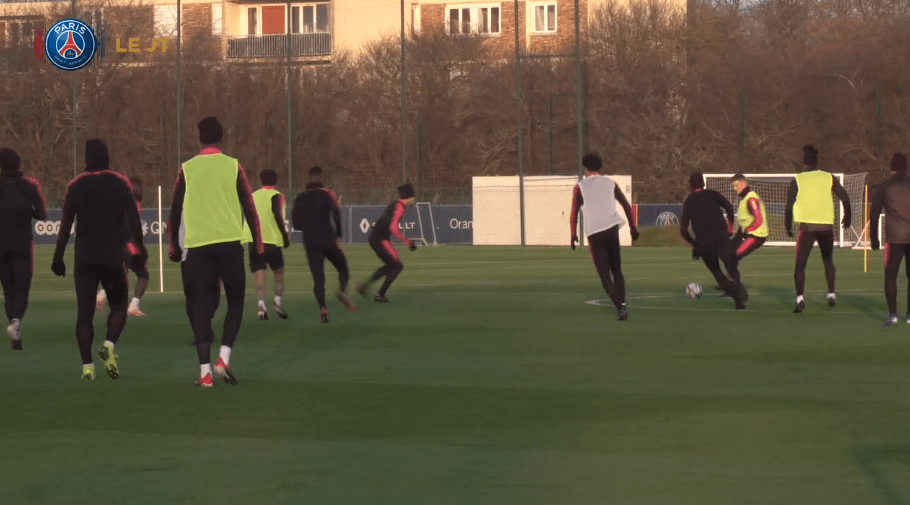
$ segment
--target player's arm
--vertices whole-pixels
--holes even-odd
[[[886,188],[887,190],[887,182],[878,186],[873,194],[868,225],[869,227],[869,236],[873,250],[877,250],[880,245],[880,240],[878,226],[879,221],[884,205]]]
[[[583,198],[580,190],[580,186],[576,184],[573,191],[572,205],[570,215],[571,239],[571,244],[574,248],[575,243],[578,239],[578,215],[583,202]]]
[[[251,231],[252,238],[258,254],[264,254],[264,245],[262,241],[261,227],[258,215],[256,210],[251,188],[244,169],[238,165],[237,191],[243,212]]]
[[[331,216],[334,221],[335,225],[335,232],[338,239],[342,238],[341,216],[339,202],[335,193],[331,190],[326,190],[330,197],[331,205]]]
[[[179,242],[179,231],[182,218],[186,187],[185,178],[183,169],[180,169],[175,183],[175,187],[172,196],[168,221],[169,243],[169,258],[173,261],[179,261],[182,257],[182,253]]]
[[[728,224],[728,234],[733,234],[734,226],[734,209],[732,203],[723,196],[718,192],[714,192],[717,196],[718,200],[718,204],[723,208],[726,213]]]
[[[852,217],[851,204],[849,195],[840,183],[837,178],[833,178],[832,191],[841,201],[844,207],[844,215],[842,221],[842,226],[845,228],[849,228],[852,223]]]
[[[47,219],[46,203],[41,188],[40,183],[35,179],[27,177],[23,179],[33,188],[33,192],[31,196],[32,206],[32,215],[35,220],[43,220]]]
[[[693,249],[697,247],[697,243],[689,233],[689,227],[691,220],[691,200],[688,199],[684,202],[682,214],[680,221],[680,233],[683,239],[693,247]]]
[[[785,229],[789,237],[793,236],[792,228],[793,222],[793,210],[796,200],[798,192],[798,185],[795,179],[791,183],[788,191],[787,201],[785,209]]]
[[[301,192],[296,198],[292,209],[291,218],[292,225],[295,230],[302,230],[304,225],[304,200],[306,192]]]
[[[396,207],[391,220],[390,227],[390,232],[410,248],[412,246],[412,242],[407,238],[404,235],[399,228],[399,223],[405,211],[405,206],[399,202]]]
[[[630,227],[630,231],[633,241],[637,240],[639,236],[637,229],[634,223],[634,219],[632,213],[632,207],[617,184],[614,189],[614,195],[616,199],[622,207],[627,218]]]
[[[286,230],[283,216],[284,196],[280,193],[273,196],[271,200],[271,204],[272,212],[282,236],[283,241],[283,245],[285,248],[289,247],[289,238]]]
[[[762,213],[760,203],[758,199],[754,197],[750,197],[747,203],[747,211],[754,217],[753,222],[743,233],[752,233],[764,224],[765,217]]]
[[[128,180],[124,180],[122,184],[121,196],[127,220],[131,233],[131,237],[132,241],[136,246],[140,253],[141,263],[144,263],[144,259],[148,256],[147,250],[144,244],[141,220],[135,200]]]
[[[69,184],[65,194],[60,227],[54,256],[52,264],[52,270],[56,275],[61,276],[65,275],[65,266],[63,263],[63,258],[71,233],[71,231],[75,217],[75,202],[76,201],[78,188],[75,180]]]

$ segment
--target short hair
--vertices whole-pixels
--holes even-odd
[[[323,174],[323,170],[318,166],[313,166],[315,167],[310,168],[308,172],[309,175],[319,175]]]
[[[266,169],[261,171],[259,175],[262,185],[267,186],[273,186],[277,185],[278,179],[277,173],[273,170],[269,169]]]
[[[199,132],[199,139],[201,144],[206,145],[210,145],[215,144],[221,141],[223,137],[223,129],[221,124],[215,116],[211,116],[203,119],[197,125]]]
[[[818,151],[814,145],[807,145],[803,147],[804,155],[804,163],[809,166],[816,166],[818,163]]]
[[[4,148],[0,150],[0,171],[7,173],[18,171],[21,165],[21,160],[17,153],[12,148]]]
[[[705,187],[704,177],[701,171],[698,171],[691,174],[689,178],[689,183],[692,190],[703,188]]]
[[[582,164],[588,171],[593,172],[599,172],[603,165],[601,158],[594,153],[590,153],[582,158]]]
[[[109,170],[109,152],[106,143],[100,139],[91,139],[86,142],[85,155],[85,160],[87,169],[98,170]]]
[[[737,173],[732,177],[732,181],[735,182],[740,181],[744,182],[748,182],[748,180],[745,175],[741,174],[742,173]]]
[[[891,161],[891,170],[895,172],[907,172],[908,161],[906,156],[902,153],[898,152],[893,157]]]
[[[130,177],[129,180],[130,184],[135,186],[136,185],[142,185],[143,183],[142,179],[135,177]]]

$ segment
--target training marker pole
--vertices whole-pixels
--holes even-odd
[[[872,223],[868,221],[869,217],[868,212],[868,185],[865,185],[864,188],[864,208],[863,206],[864,219],[867,223],[866,225],[867,227],[865,241],[869,241],[870,247],[864,247],[864,273],[868,273],[868,251],[871,246],[870,236]]]
[[[158,187],[158,218],[159,230],[158,234],[159,250],[159,268],[160,292],[164,294],[163,265],[163,228],[164,226],[162,220],[162,189],[160,185]]]

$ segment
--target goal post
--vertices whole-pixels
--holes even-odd
[[[774,173],[770,174],[745,174],[751,188],[762,198],[768,214],[769,236],[765,245],[774,246],[796,246],[796,227],[799,223],[794,223],[794,237],[789,237],[785,229],[785,216],[787,200],[790,185],[797,174],[793,173]],[[848,193],[851,204],[851,227],[845,230],[840,224],[845,210],[843,204],[832,194],[832,199],[836,202],[835,213],[836,245],[840,247],[852,247],[861,235],[863,226],[863,190],[867,173],[854,174],[832,173]],[[732,177],[736,174],[727,173],[723,174],[704,174],[705,188],[717,191],[732,203],[736,212],[740,199],[732,187]]]
[[[431,202],[416,202],[415,206],[417,213],[418,221],[418,225],[420,232],[420,236],[419,240],[423,246],[433,245],[434,246],[438,245],[436,231],[434,216]],[[425,228],[424,217],[421,211],[422,206],[426,209],[426,216],[428,220],[427,224],[432,238],[432,243],[428,238],[427,228]]]

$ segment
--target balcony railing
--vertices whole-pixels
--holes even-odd
[[[229,58],[246,58],[287,56],[287,35],[256,35],[228,38],[227,54]],[[290,46],[291,56],[308,56],[331,55],[332,43],[331,33],[307,33],[305,34],[290,34]]]

